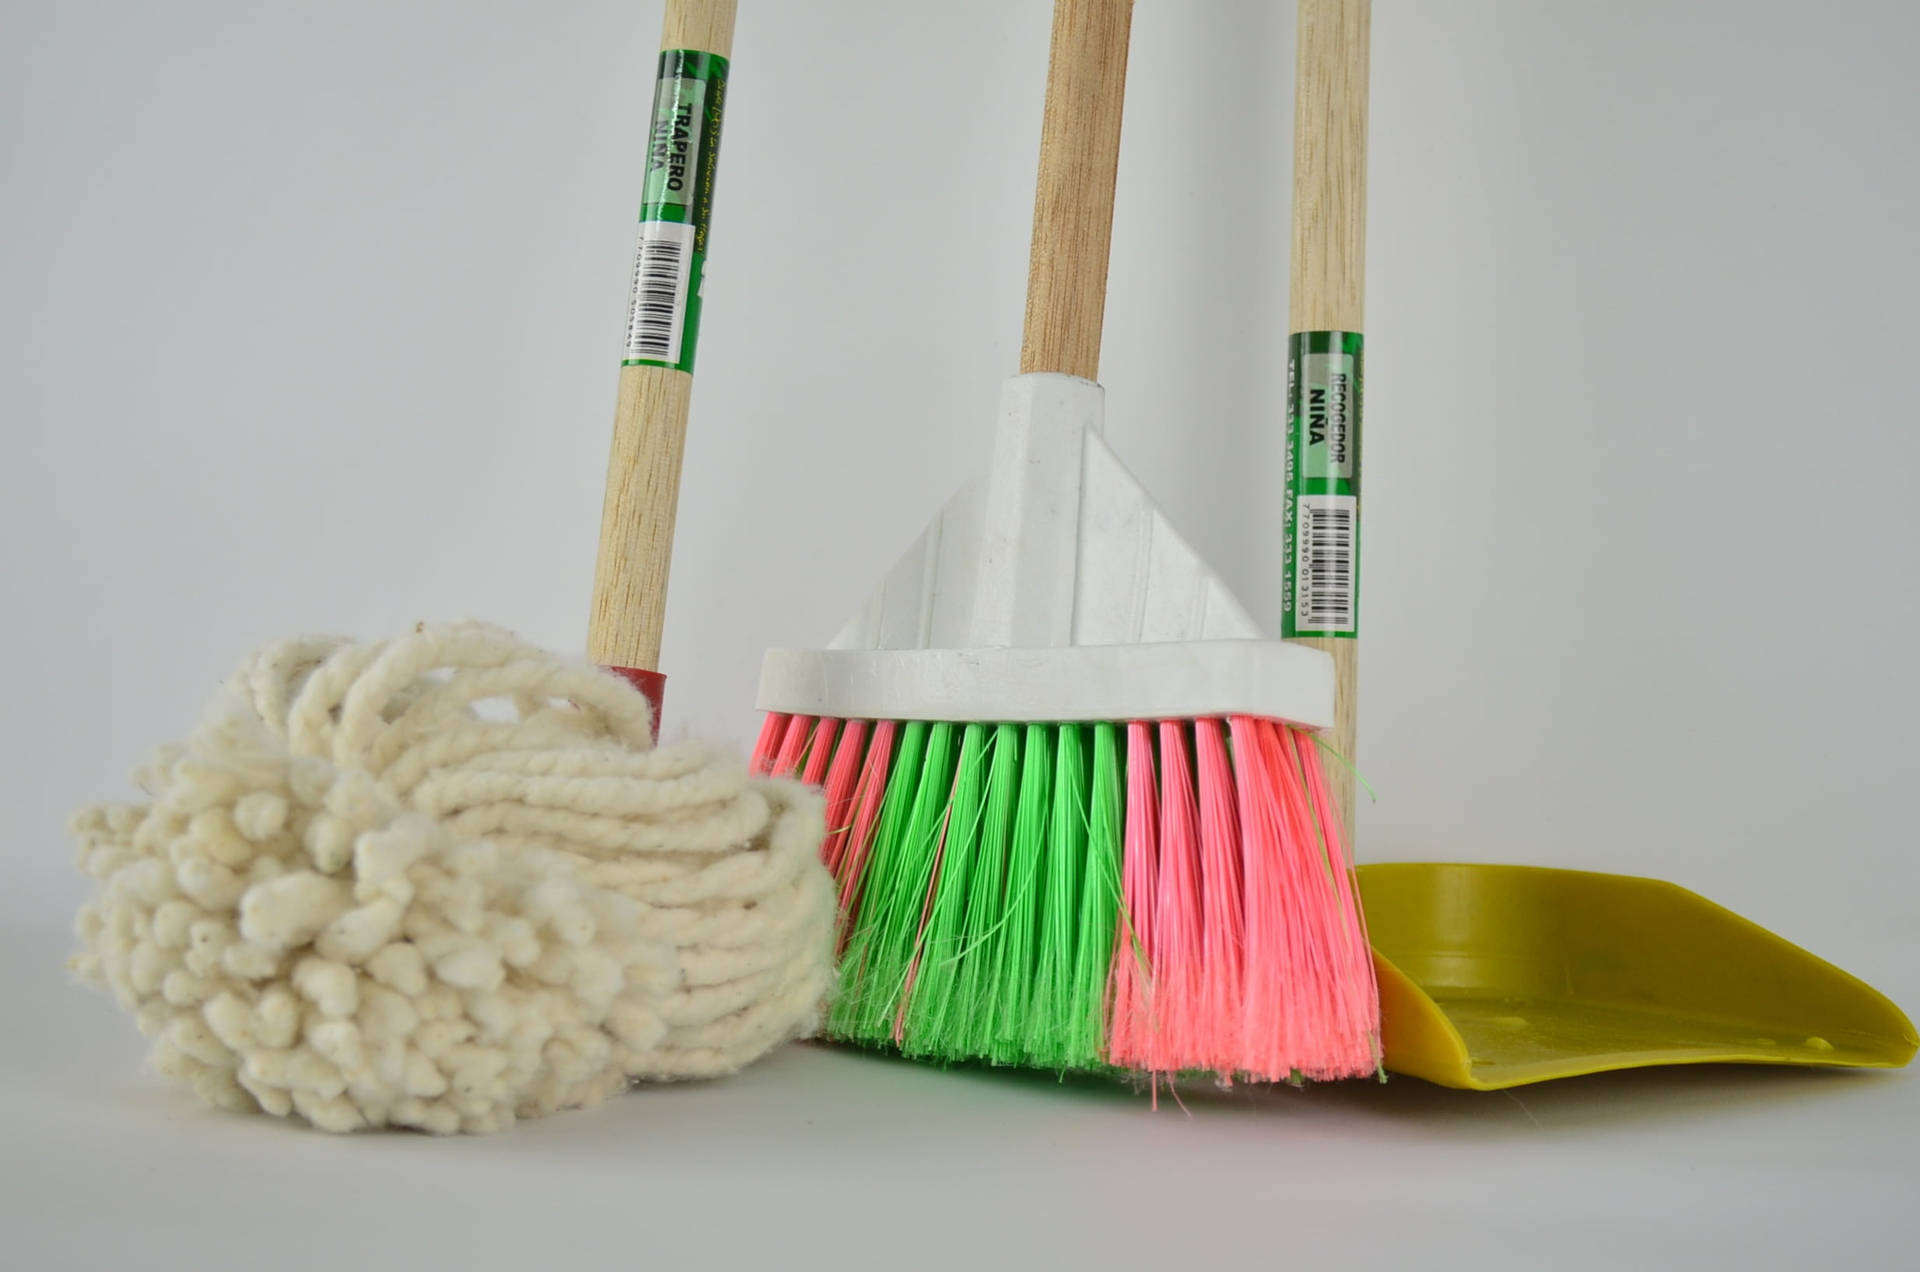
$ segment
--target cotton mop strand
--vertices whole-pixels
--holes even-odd
[[[828,832],[821,851],[838,884],[843,926],[840,991],[827,1028],[834,1037],[940,1060],[1265,1080],[1330,1079],[1378,1071],[1378,996],[1335,801],[1312,731],[1334,721],[1332,662],[1324,652],[1267,638],[1101,439],[1102,391],[1096,380],[1130,11],[1128,0],[1061,0],[1055,7],[1020,375],[1006,383],[988,474],[954,496],[826,651],[771,650],[763,665],[758,767],[825,786]]]
[[[441,1133],[494,1131],[519,1118],[595,1103],[631,1082],[725,1075],[815,1026],[831,976],[833,891],[815,853],[821,829],[818,795],[750,778],[738,757],[698,741],[656,746],[659,633],[692,361],[698,259],[703,259],[734,11],[732,0],[677,0],[667,6],[652,151],[594,607],[593,654],[622,673],[544,652],[490,626],[424,627],[393,640],[297,639],[269,646],[242,665],[185,743],[166,747],[136,775],[148,801],[87,809],[75,821],[81,865],[102,887],[80,914],[77,972],[106,985],[152,1040],[153,1064],[218,1106],[297,1116],[332,1132],[394,1125]],[[698,202],[660,176],[669,163],[701,176]]]

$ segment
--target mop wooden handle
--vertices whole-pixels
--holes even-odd
[[[1290,331],[1363,332],[1370,0],[1300,0],[1298,10],[1290,294]],[[1335,721],[1329,741],[1341,756],[1354,760],[1357,698],[1357,639],[1342,637],[1298,640],[1333,655],[1336,676]],[[1354,781],[1351,769],[1337,764],[1328,768],[1343,823],[1352,834]]]
[[[1095,380],[1098,375],[1132,0],[1058,0],[1054,8],[1020,368],[1022,372],[1060,372]]]
[[[605,666],[653,673],[658,667],[692,380],[691,372],[659,366],[625,365],[621,368],[589,624],[589,656]],[[692,50],[726,57],[730,54],[737,0],[668,0],[660,43],[663,50]]]
[[[736,0],[668,0],[663,18],[661,49],[689,49],[730,56],[736,11]]]

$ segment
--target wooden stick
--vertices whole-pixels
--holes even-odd
[[[1098,374],[1132,0],[1058,0],[1054,11],[1031,251],[1020,372],[1061,372],[1096,381]]]
[[[730,56],[737,6],[735,0],[668,0],[663,18],[661,50],[685,49],[709,52],[725,57]]]
[[[1300,0],[1298,8],[1290,305],[1290,330],[1363,332],[1370,0]],[[1331,653],[1336,671],[1335,723],[1330,742],[1350,762],[1354,761],[1357,696],[1357,640],[1353,638],[1307,638],[1298,642]],[[1353,834],[1354,777],[1344,765],[1330,765],[1329,775],[1344,826]]]
[[[689,372],[653,366],[622,366],[620,376],[589,624],[589,655],[602,665],[651,672],[658,668],[692,379]],[[668,0],[660,47],[730,55],[737,0]]]

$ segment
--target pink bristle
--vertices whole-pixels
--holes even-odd
[[[1317,1078],[1352,1075],[1343,1058],[1349,1054],[1351,1033],[1339,1001],[1339,987],[1332,982],[1342,917],[1338,892],[1329,873],[1328,847],[1313,809],[1297,753],[1287,739],[1288,729],[1277,722],[1263,722],[1263,763],[1278,784],[1289,853],[1282,860],[1283,884],[1290,899],[1287,956],[1296,973],[1291,977],[1280,1045],[1293,1068],[1305,1076]]]
[[[792,777],[798,772],[808,739],[816,722],[813,716],[795,715],[790,718],[776,754],[768,770],[771,776]]]
[[[806,763],[800,779],[804,784],[816,786],[821,785],[833,754],[835,739],[842,721],[832,717],[825,717],[817,720],[813,735],[808,745]]]
[[[1191,1040],[1196,1061],[1229,1077],[1236,1071],[1240,1047],[1244,945],[1239,821],[1233,771],[1221,720],[1202,719],[1195,722],[1201,868],[1202,935],[1201,1002],[1196,1016],[1197,1032]]]
[[[1309,795],[1313,816],[1324,837],[1325,855],[1316,874],[1335,899],[1325,912],[1333,919],[1326,939],[1330,949],[1328,986],[1333,998],[1333,1016],[1344,1048],[1331,1061],[1338,1070],[1309,1076],[1334,1077],[1362,1075],[1377,1070],[1381,1059],[1379,1001],[1372,953],[1345,836],[1314,739],[1302,730],[1288,729],[1283,732]]]
[[[1300,1019],[1301,1006],[1312,1003],[1312,996],[1299,993],[1303,983],[1317,979],[1317,969],[1302,966],[1290,909],[1311,901],[1290,888],[1293,862],[1309,848],[1298,840],[1298,818],[1292,813],[1305,811],[1305,790],[1283,780],[1282,768],[1291,773],[1291,761],[1280,753],[1267,721],[1237,715],[1228,721],[1233,747],[1240,827],[1245,933],[1245,989],[1237,1070],[1264,1080],[1284,1080],[1301,1059],[1292,1049],[1302,1029],[1316,1023]],[[1285,806],[1296,795],[1302,807],[1295,811]]]
[[[1160,766],[1158,888],[1153,908],[1155,945],[1151,992],[1153,1034],[1147,1048],[1147,1067],[1154,1072],[1171,1073],[1206,1064],[1206,1058],[1197,1054],[1196,1041],[1204,1035],[1200,984],[1204,972],[1203,909],[1201,878],[1199,814],[1195,794],[1195,776],[1184,725],[1169,720],[1158,725]]]
[[[896,722],[890,720],[878,722],[873,728],[854,796],[855,812],[842,858],[840,904],[843,936],[851,930],[858,902],[863,869],[877,829],[879,813],[889,774]]]
[[[1341,1007],[1338,960],[1339,931],[1353,916],[1340,913],[1344,907],[1330,870],[1332,843],[1328,837],[1333,828],[1316,816],[1298,755],[1288,737],[1300,734],[1278,722],[1265,723],[1269,764],[1281,781],[1289,838],[1297,846],[1286,862],[1286,887],[1295,900],[1290,907],[1292,956],[1301,970],[1289,999],[1290,1015],[1284,1044],[1295,1069],[1307,1077],[1353,1076],[1369,1066],[1352,1067],[1352,1030]]]
[[[856,720],[847,722],[839,737],[825,781],[825,836],[822,847],[822,860],[838,884],[842,882],[842,867],[851,828],[851,818],[856,784],[865,756],[866,721]]]
[[[1135,721],[1128,726],[1126,768],[1127,781],[1122,868],[1122,903],[1110,973],[1109,996],[1109,1057],[1116,1066],[1151,1070],[1154,1026],[1150,993],[1154,968],[1159,965],[1154,926],[1161,831],[1157,803],[1153,734],[1150,724]]]
[[[764,775],[771,771],[773,761],[785,732],[790,716],[775,712],[766,715],[759,735],[751,755],[749,771],[757,775]]]

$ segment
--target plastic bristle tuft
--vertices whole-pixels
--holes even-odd
[[[1080,877],[1087,853],[1088,821],[1085,742],[1083,726],[1069,724],[1059,726],[1046,842],[1041,847],[1039,926],[1036,941],[1036,969],[1033,994],[1027,1008],[1026,1054],[1030,1063],[1047,1068],[1075,1067],[1068,1033],[1073,1011],[1073,969],[1079,930]]]
[[[938,722],[930,726],[921,770],[914,792],[907,834],[895,871],[904,884],[889,915],[889,924],[882,937],[877,988],[897,984],[891,1021],[892,1041],[901,1042],[906,1006],[912,996],[923,935],[930,914],[954,802],[955,738],[960,726]]]
[[[988,746],[978,850],[964,918],[965,939],[958,952],[958,976],[953,1007],[946,1015],[938,1053],[951,1058],[984,1058],[990,1054],[988,1044],[1006,992],[999,978],[1000,948],[1008,933],[1007,880],[1019,786],[1021,730],[1013,724],[995,725]]]
[[[987,1057],[1001,1063],[1016,1064],[1028,1061],[1027,1047],[1037,967],[1037,945],[1042,893],[1042,871],[1050,816],[1054,759],[1051,732],[1045,725],[1027,725],[1022,741],[1020,778],[1016,793],[1013,828],[1004,896],[1002,939],[996,943],[995,979],[1000,987],[999,1004],[984,1047]]]
[[[762,775],[769,773],[791,716],[776,712],[767,714],[763,720],[761,731],[751,754],[749,769],[753,774]]]
[[[841,862],[841,906],[844,936],[853,930],[859,911],[867,867],[878,832],[885,793],[889,783],[897,726],[890,720],[875,725],[863,759],[853,799],[853,816]]]
[[[977,859],[985,815],[986,756],[989,725],[968,724],[962,736],[945,836],[934,870],[933,890],[925,916],[901,1043],[907,1054],[941,1055],[952,1033],[951,1022],[960,968],[969,937],[963,927],[971,892],[980,873]]]
[[[1288,996],[1297,978],[1289,974],[1304,954],[1301,933],[1294,929],[1288,902],[1301,894],[1296,892],[1287,845],[1289,836],[1299,831],[1295,819],[1304,809],[1305,791],[1297,782],[1288,782],[1292,766],[1281,761],[1267,721],[1232,716],[1229,721],[1238,798],[1243,879],[1245,1002],[1236,1068],[1250,1077],[1272,1080],[1288,1078],[1299,1055],[1290,1050]]]
[[[840,732],[825,779],[825,836],[821,854],[823,862],[838,884],[844,885],[844,868],[850,836],[858,780],[865,757],[865,735],[868,722],[856,720],[846,723]]]
[[[820,785],[824,782],[834,750],[841,722],[833,718],[817,719],[806,744],[806,754],[805,765],[799,776],[802,782],[809,785]]]
[[[810,739],[817,721],[816,717],[796,715],[790,717],[766,772],[775,777],[793,777],[798,774]]]
[[[907,865],[913,855],[909,837],[930,725],[916,720],[904,728],[881,802],[878,827],[860,884],[860,902],[848,932],[839,999],[835,1005],[832,1023],[836,1032],[862,1042],[891,1040],[893,1008],[904,985],[906,966],[892,963],[890,937],[900,928],[902,910],[916,905],[924,891],[916,892],[915,881],[907,876]]]
[[[1201,870],[1202,935],[1199,1008],[1192,1018],[1198,1032],[1190,1041],[1197,1066],[1231,1074],[1237,1071],[1243,988],[1244,913],[1243,908],[1239,810],[1224,730],[1219,720],[1199,720],[1195,725]]]
[[[1087,808],[1087,841],[1079,902],[1071,1003],[1067,1023],[1068,1064],[1086,1068],[1108,1064],[1107,991],[1115,944],[1112,934],[1121,927],[1121,875],[1125,833],[1124,768],[1117,725],[1102,723],[1092,725],[1092,760]]]
[[[1378,1071],[1382,1061],[1378,991],[1372,951],[1344,832],[1314,737],[1300,729],[1285,729],[1282,736],[1307,788],[1316,838],[1321,849],[1312,875],[1320,887],[1320,903],[1311,911],[1323,926],[1317,935],[1329,953],[1319,984],[1328,999],[1327,1025],[1320,1031],[1307,1031],[1313,1040],[1334,1039],[1323,1071],[1303,1070],[1308,1077],[1334,1078]]]
[[[1159,953],[1157,926],[1160,822],[1153,729],[1148,723],[1134,722],[1128,726],[1125,765],[1126,792],[1120,921],[1117,926],[1109,993],[1110,1059],[1118,1066],[1146,1071],[1156,1067],[1149,1046],[1157,1031],[1149,997]]]
[[[1158,885],[1153,923],[1156,943],[1149,988],[1151,1019],[1158,1032],[1141,1046],[1149,1071],[1170,1072],[1205,1066],[1197,1058],[1197,1040],[1204,1036],[1202,980],[1205,952],[1199,813],[1188,728],[1177,721],[1159,724],[1159,802],[1160,820]]]

